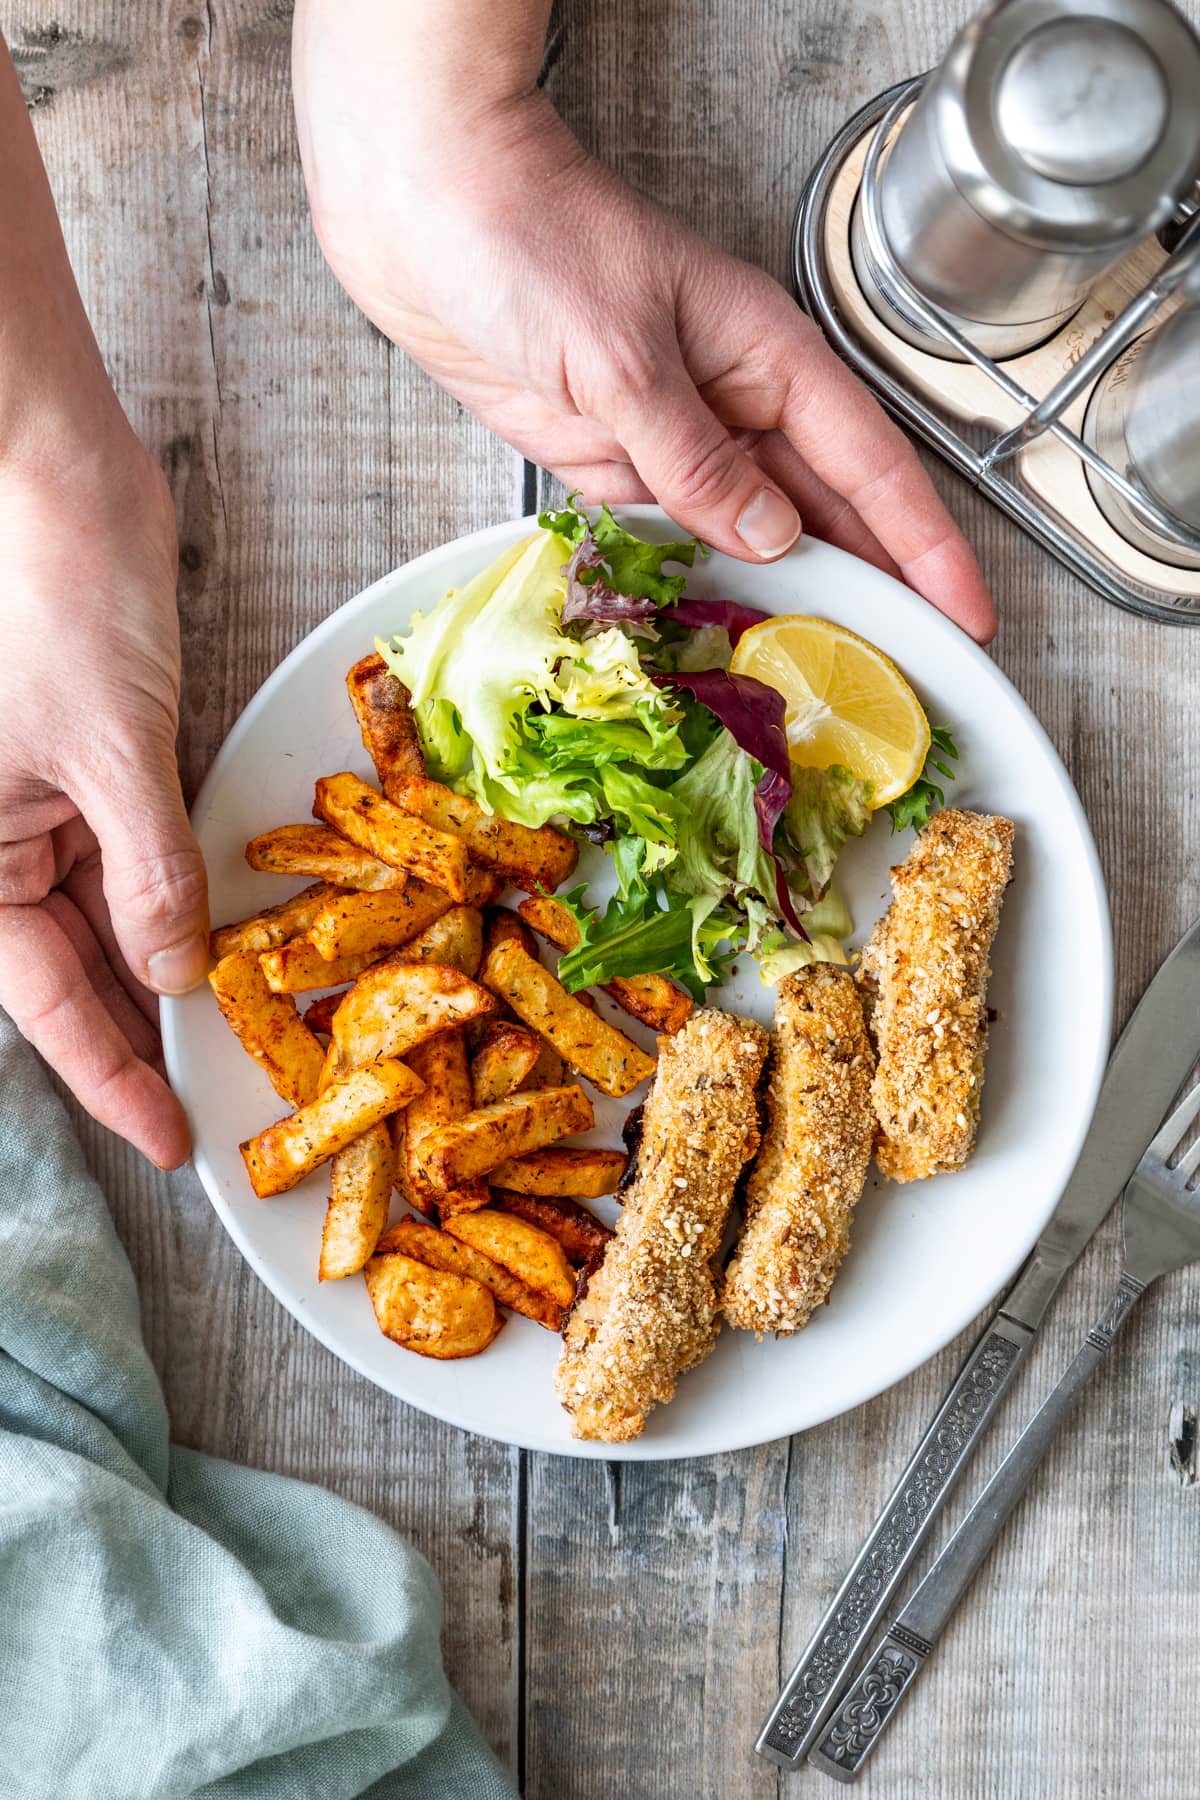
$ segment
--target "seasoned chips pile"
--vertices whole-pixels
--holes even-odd
[[[240,1146],[252,1187],[261,1199],[283,1193],[329,1162],[331,1182],[318,1270],[321,1281],[363,1273],[381,1330],[399,1344],[433,1358],[479,1354],[501,1329],[501,1305],[558,1331],[573,1301],[580,1272],[596,1265],[612,1233],[579,1201],[615,1191],[626,1165],[623,1151],[560,1145],[595,1122],[592,1103],[568,1070],[610,1096],[625,1096],[654,1071],[654,1059],[596,1011],[589,995],[570,995],[538,958],[534,930],[562,949],[576,942],[576,921],[550,894],[575,868],[577,847],[559,831],[513,825],[428,778],[405,691],[375,655],[351,668],[346,683],[380,788],[343,771],[317,781],[312,823],[285,824],[250,841],[245,854],[252,868],[314,879],[311,887],[252,918],[213,931],[211,985],[226,1020],[293,1112]],[[661,1033],[679,1029],[692,1002],[666,979],[650,974],[609,986],[618,1005]],[[506,884],[527,893],[516,914],[495,902]],[[387,1230],[393,1190],[414,1209]],[[295,995],[329,988],[313,1001],[301,1016]]]

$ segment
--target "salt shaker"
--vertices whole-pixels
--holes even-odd
[[[1200,282],[1192,282],[1186,305],[1165,324],[1140,338],[1109,368],[1092,395],[1084,422],[1083,439],[1117,470],[1139,486],[1175,521],[1200,534]],[[1200,569],[1200,555],[1163,536],[1110,485],[1088,470],[1088,479],[1094,498],[1114,528],[1129,541],[1158,560],[1179,568]]]
[[[992,357],[1009,357],[1046,339],[1076,310],[1092,283],[1133,245],[1166,223],[1200,172],[1200,41],[1167,0],[1002,0],[967,25],[907,116],[882,165],[879,188],[881,222],[890,253],[917,291],[951,316],[963,335]],[[873,306],[904,340],[945,357],[956,354],[916,318],[866,241],[859,201],[852,239],[857,276]]]

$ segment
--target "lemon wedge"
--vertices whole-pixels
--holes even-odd
[[[786,727],[791,759],[804,767],[826,768],[839,763],[872,786],[872,808],[877,809],[904,794],[921,773],[930,747],[930,728],[920,701],[893,662],[868,640],[824,618],[802,615],[780,615],[746,630],[732,654],[731,672],[757,678],[782,694],[786,705]]]

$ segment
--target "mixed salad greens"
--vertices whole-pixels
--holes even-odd
[[[757,680],[729,672],[731,651],[741,633],[769,615],[741,603],[683,598],[688,570],[705,550],[694,541],[648,544],[624,529],[605,505],[593,521],[570,497],[564,509],[539,515],[539,529],[378,649],[409,693],[431,773],[490,810],[534,828],[552,821],[603,846],[612,858],[618,890],[603,912],[587,907],[583,887],[564,897],[581,927],[581,942],[559,964],[559,977],[570,990],[650,971],[673,976],[698,998],[746,951],[755,954],[768,981],[815,960],[846,961],[840,942],[852,925],[831,878],[845,840],[864,832],[872,811],[870,786],[845,768],[803,769],[789,761],[782,695]],[[933,775],[952,776],[946,760],[957,755],[948,733],[937,727],[926,773],[890,810],[894,826],[921,825],[944,798]]]

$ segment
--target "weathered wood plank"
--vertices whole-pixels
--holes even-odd
[[[138,429],[172,476],[180,518],[185,672],[181,750],[187,785],[193,791],[234,718],[275,663],[326,613],[397,562],[453,535],[508,516],[520,505],[521,462],[473,423],[369,327],[326,272],[309,226],[295,144],[288,81],[288,8],[254,0],[130,7],[81,1],[55,9],[55,25],[32,3],[8,9],[6,26],[24,77],[79,280],[120,393]],[[504,1756],[514,1754],[516,1698],[515,1454],[409,1412],[335,1361],[277,1305],[223,1235],[191,1170],[166,1181],[88,1125],[88,1153],[109,1194],[141,1285],[146,1329],[182,1442],[323,1482],[390,1519],[429,1555],[447,1587],[447,1664],[490,1739]]]

